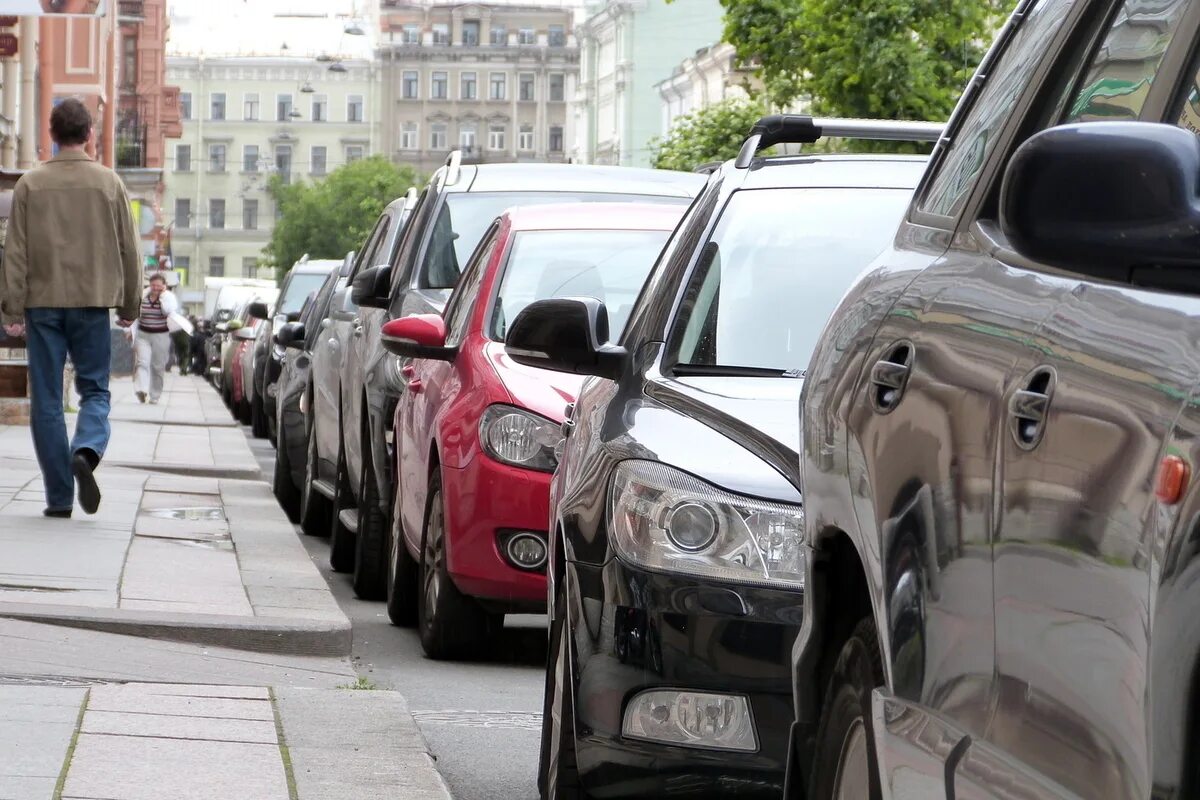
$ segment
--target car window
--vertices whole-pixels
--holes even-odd
[[[320,324],[328,314],[331,297],[339,280],[339,274],[335,270],[326,279],[316,294],[310,306],[306,308],[302,316],[305,328],[306,349],[311,350],[316,343],[321,331]]]
[[[1181,106],[1177,112],[1172,115],[1176,125],[1192,132],[1200,135],[1200,53],[1196,60],[1196,67],[1188,72],[1180,99]]]
[[[360,271],[373,265],[368,260],[376,249],[381,235],[386,229],[388,216],[384,214],[379,219],[359,251],[351,276],[351,281]]]
[[[787,189],[739,190],[730,198],[694,272],[673,330],[677,356],[676,371],[685,372],[687,367],[725,367],[776,370],[798,375],[806,368],[818,336],[842,295],[891,239],[912,193],[901,189]]]
[[[1082,83],[1068,110],[1064,122],[1115,121],[1133,121],[1139,118],[1166,51],[1179,26],[1180,18],[1187,9],[1189,0],[1127,0],[1119,10]]]
[[[690,197],[664,197],[629,194],[595,193],[563,190],[551,192],[451,193],[439,211],[429,243],[422,261],[420,285],[424,288],[454,288],[461,270],[460,266],[473,251],[487,225],[508,208],[517,206],[580,202],[659,202],[683,205],[690,203]]]
[[[961,212],[970,191],[983,168],[1011,111],[1034,75],[1033,67],[1057,34],[1074,5],[1074,0],[1042,1],[1035,4],[988,76],[978,97],[955,133],[946,153],[938,163],[937,172],[928,183],[918,207],[920,211],[938,216],[953,217]]]
[[[468,321],[484,274],[496,247],[499,231],[499,224],[494,226],[485,234],[479,248],[477,248],[468,265],[465,278],[451,296],[444,313],[447,332],[447,346],[456,347],[461,343],[465,335]]]
[[[422,235],[436,208],[438,197],[436,190],[428,186],[422,193],[410,217],[409,221],[401,232],[392,260],[392,269],[390,279],[390,292],[394,298],[401,283],[408,280],[410,273],[407,268],[413,264],[416,257],[414,253],[419,248]]]
[[[320,273],[293,273],[288,282],[287,289],[279,301],[277,313],[292,314],[300,311],[309,295],[321,287],[327,276]]]
[[[632,310],[633,305],[670,232],[666,231],[595,230],[583,231],[543,230],[519,232],[515,237],[496,296],[487,336],[496,341],[504,341],[508,326],[525,307],[537,300],[567,297],[593,297],[605,303],[608,312],[610,341],[618,339]]]

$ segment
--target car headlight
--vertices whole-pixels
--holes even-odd
[[[614,472],[610,491],[609,528],[615,549],[630,562],[652,569],[785,588],[801,588],[804,582],[803,509],[799,506],[769,502],[732,494],[676,469],[655,462],[634,460],[622,462]]]
[[[508,405],[496,404],[485,410],[480,423],[480,438],[484,448],[489,455],[500,462],[520,467],[552,473],[558,462],[555,449],[561,437],[560,426],[550,420],[528,411]]]

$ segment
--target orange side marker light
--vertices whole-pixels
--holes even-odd
[[[1186,461],[1179,456],[1171,455],[1163,458],[1157,476],[1155,493],[1158,500],[1166,505],[1174,505],[1182,499],[1186,490],[1190,475],[1190,469]]]

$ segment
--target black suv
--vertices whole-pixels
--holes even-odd
[[[809,551],[804,630],[795,651],[796,754],[789,786],[794,797],[1014,797],[1179,798],[1200,796],[1200,498],[1194,477],[1200,454],[1200,93],[1200,3],[1183,0],[1022,0],[968,88],[890,247],[854,287],[829,322],[811,361],[802,404],[802,475]]]
[[[812,143],[823,135],[937,139],[942,126],[769,117],[755,126],[740,158],[718,167],[668,243],[621,333],[600,300],[588,298],[536,301],[514,320],[505,349],[520,364],[591,376],[563,428],[567,435],[551,495],[550,645],[540,774],[543,796],[780,796],[793,717],[790,655],[802,621],[804,560],[796,414],[806,365],[821,328],[845,290],[888,243],[926,164],[922,156],[795,156],[755,158],[756,150],[783,143]]]

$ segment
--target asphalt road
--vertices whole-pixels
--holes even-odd
[[[415,630],[391,626],[382,603],[357,601],[346,575],[333,573],[328,566],[328,540],[306,536],[296,529],[353,626],[353,665],[358,674],[379,687],[403,692],[456,800],[537,800],[536,780],[546,649],[545,617],[536,616],[509,616],[498,648],[469,663],[431,661],[424,656]],[[250,445],[269,482],[275,453],[267,441],[250,438]]]

